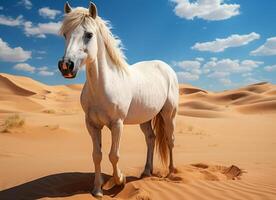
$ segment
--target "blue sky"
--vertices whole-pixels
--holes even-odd
[[[262,81],[276,82],[276,28],[274,24],[276,20],[276,1],[270,0],[261,1],[257,0],[153,0],[118,0],[114,1],[100,0],[95,0],[100,16],[110,21],[113,26],[113,32],[121,38],[125,48],[125,53],[130,64],[143,60],[160,59],[170,64],[176,71],[180,82],[187,83],[209,90],[221,90],[239,87],[244,85]],[[64,39],[56,34],[62,21],[64,1],[49,0],[45,1],[23,0],[14,1],[0,0],[0,72],[28,76],[48,84],[60,84],[83,83],[85,79],[84,72],[79,73],[78,77],[73,80],[67,80],[62,77],[57,70],[57,61],[63,55],[64,47]],[[80,6],[87,7],[89,1],[69,1],[72,7]]]

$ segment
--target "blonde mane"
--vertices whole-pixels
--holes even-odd
[[[123,69],[127,67],[128,65],[126,61],[126,58],[122,50],[122,45],[121,41],[118,37],[114,36],[110,30],[111,26],[109,22],[104,20],[98,16],[94,20],[89,14],[89,13],[88,9],[87,9],[79,7],[73,10],[65,16],[63,23],[60,29],[60,34],[62,35],[75,29],[77,26],[82,25],[86,27],[91,27],[96,26],[104,41],[105,46],[108,53],[110,57],[113,62],[118,68]]]

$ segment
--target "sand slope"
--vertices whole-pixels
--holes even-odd
[[[276,113],[276,96],[275,94],[276,86],[266,82],[263,82],[238,89],[216,93],[209,92],[189,86],[181,85],[180,88],[180,105],[179,114],[189,116],[213,118],[214,117],[220,117],[238,114],[242,113],[247,114],[255,114],[272,113]]]
[[[188,85],[180,85],[180,96],[179,113],[177,117],[175,135],[175,154],[176,172],[165,178],[166,172],[155,155],[154,177],[139,179],[144,166],[146,157],[146,146],[143,135],[138,126],[125,126],[120,151],[120,167],[127,176],[127,183],[124,188],[120,187],[111,188],[105,187],[103,199],[129,199],[142,200],[155,199],[159,200],[178,199],[276,199],[276,142],[276,126],[275,122],[276,112],[276,86],[269,83],[261,83],[234,90],[217,93],[207,91]],[[20,128],[11,129],[9,133],[0,133],[0,199],[49,199],[53,198],[62,199],[94,199],[90,193],[93,183],[93,177],[92,146],[90,137],[85,128],[84,117],[79,101],[82,85],[48,86],[28,78],[4,74],[0,74],[0,126],[8,116],[17,113],[25,119],[25,125]],[[105,181],[108,181],[112,172],[112,167],[108,160],[108,155],[111,143],[109,129],[103,128],[103,152],[102,169]]]

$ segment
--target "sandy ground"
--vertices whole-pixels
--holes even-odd
[[[234,90],[215,93],[206,91],[187,85],[180,85],[180,102],[175,135],[175,162],[178,171],[168,178],[162,177],[166,172],[155,155],[154,177],[139,179],[144,166],[146,157],[146,146],[143,135],[138,126],[125,126],[120,151],[120,167],[127,176],[127,183],[124,188],[117,187],[104,191],[104,199],[134,199],[138,200],[199,199],[276,199],[276,86],[269,83],[261,83]],[[7,133],[0,133],[0,199],[46,199],[50,198],[65,199],[94,199],[90,192],[93,186],[92,142],[84,124],[84,116],[79,103],[79,97],[82,85],[58,86],[48,86],[25,77],[19,77],[6,74],[0,74],[0,131],[6,118],[16,113],[26,121],[23,127],[10,129]],[[110,147],[110,131],[103,129],[103,156],[102,167],[106,182],[112,173],[111,165],[108,159],[108,154]]]

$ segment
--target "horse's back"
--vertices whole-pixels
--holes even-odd
[[[177,102],[178,96],[174,93],[178,93],[178,86],[176,74],[170,66],[162,61],[155,60],[153,61],[148,61],[140,62],[130,66],[130,71],[132,90],[132,99],[128,113],[125,122],[130,124],[141,123],[150,120],[158,114],[166,102],[170,99]]]

